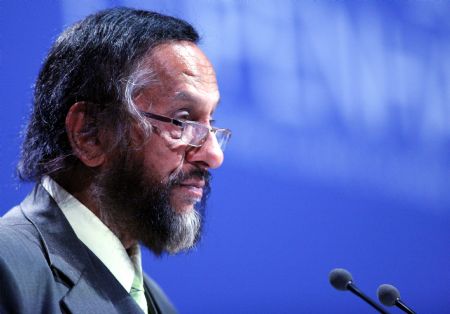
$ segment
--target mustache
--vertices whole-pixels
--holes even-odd
[[[199,168],[195,168],[187,172],[182,171],[178,172],[174,177],[170,178],[169,183],[170,186],[174,186],[179,185],[183,182],[187,180],[194,179],[202,180],[205,181],[205,185],[208,186],[211,179],[211,174],[208,170]]]

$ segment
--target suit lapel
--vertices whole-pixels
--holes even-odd
[[[85,272],[81,276],[79,281],[67,294],[62,300],[71,313],[89,313],[93,312],[98,313],[143,313],[137,304],[103,264],[92,252],[88,251],[90,266],[85,268]]]
[[[70,225],[56,203],[42,186],[38,184],[33,191],[21,204],[22,211],[29,221],[35,226],[41,237],[47,260],[54,273],[61,273],[68,286],[69,290],[62,300],[63,304],[70,313],[115,313],[119,312],[134,313],[142,313],[139,307],[115,278],[97,257],[78,239]]]

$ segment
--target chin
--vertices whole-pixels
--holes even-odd
[[[184,214],[188,214],[192,212],[194,210],[195,210],[193,206],[184,206],[180,207],[175,207],[175,210],[176,214],[180,214],[180,215]]]
[[[184,204],[172,207],[174,208],[176,213],[179,214],[189,214],[195,211],[196,211],[195,206],[195,205],[197,202],[197,201],[192,203],[186,204]]]
[[[176,199],[172,201],[171,200],[171,205],[177,214],[184,214],[189,213],[196,210],[195,206],[196,204],[201,202],[201,198],[195,197],[187,197],[185,196],[180,199]]]

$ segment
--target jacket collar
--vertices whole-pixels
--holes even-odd
[[[71,313],[85,313],[89,312],[102,313],[116,313],[124,310],[129,313],[142,313],[139,307],[108,270],[92,252],[78,239],[70,225],[56,203],[41,185],[37,184],[33,191],[21,204],[21,208],[24,215],[36,228],[42,240],[44,253],[52,270],[61,273],[69,282],[69,290],[63,300],[65,305]]]
[[[39,233],[42,239],[42,243],[50,266],[62,271],[74,285],[78,281],[86,266],[86,261],[89,257],[86,251],[86,247],[79,241],[70,225],[59,208],[56,203],[39,183],[27,198],[21,204],[22,211],[27,219],[33,224]]]

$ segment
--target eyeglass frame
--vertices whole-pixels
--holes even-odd
[[[207,125],[197,122],[188,120],[184,121],[177,119],[149,112],[143,111],[138,111],[146,117],[167,123],[170,123],[181,128],[183,132],[185,128],[185,124],[191,125],[208,129],[208,133],[205,133],[205,135],[198,145],[184,142],[187,145],[194,147],[201,147],[206,141],[208,137],[209,133],[214,133],[215,137],[218,130],[226,133],[225,141],[222,146],[219,142],[218,144],[223,152],[230,138],[232,133],[230,129],[224,128],[208,127]],[[180,140],[182,139],[183,133],[181,133]],[[217,136],[216,139],[217,141]]]

